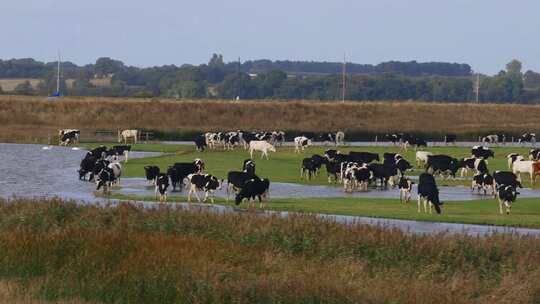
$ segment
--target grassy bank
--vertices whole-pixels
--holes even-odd
[[[81,128],[83,140],[96,140],[95,130],[113,130],[129,128],[152,130],[164,138],[176,134],[181,137],[187,134],[208,130],[275,130],[324,131],[343,130],[352,135],[371,138],[375,135],[395,131],[421,133],[442,138],[441,134],[452,132],[468,138],[475,138],[477,134],[482,134],[499,130],[508,133],[519,133],[527,130],[533,132],[540,122],[540,106],[512,105],[488,105],[397,102],[349,102],[345,103],[301,101],[244,101],[236,103],[227,101],[205,100],[140,99],[118,98],[89,98],[66,97],[52,101],[39,97],[11,96],[0,96],[0,120],[4,123],[0,127],[0,141],[42,142],[62,128]]]
[[[292,216],[288,218],[260,217],[247,214],[223,214],[165,209],[144,210],[132,205],[123,204],[118,208],[82,206],[55,200],[46,201],[18,200],[8,203],[0,200],[0,279],[16,281],[39,298],[54,301],[61,299],[76,299],[81,301],[115,303],[431,303],[533,303],[540,300],[540,270],[537,262],[540,257],[540,243],[538,239],[500,235],[480,239],[463,236],[411,236],[398,231],[360,225],[344,225],[307,216]]]

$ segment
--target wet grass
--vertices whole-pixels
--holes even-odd
[[[536,303],[540,298],[540,242],[537,238],[497,235],[481,238],[458,235],[410,235],[396,230],[364,225],[345,225],[304,215],[293,215],[287,218],[257,216],[250,214],[221,214],[204,211],[173,210],[169,208],[142,209],[134,204],[122,204],[116,208],[78,205],[66,201],[16,199],[9,202],[0,200],[0,280],[16,281],[24,291],[37,298],[54,302],[73,299],[80,301],[112,303],[508,303]]]

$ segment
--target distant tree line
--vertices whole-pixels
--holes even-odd
[[[62,75],[60,87],[63,94],[76,96],[149,97],[160,96],[176,98],[275,99],[337,100],[342,98],[343,83],[340,63],[277,61],[264,60],[224,63],[222,55],[214,54],[207,64],[178,66],[172,65],[144,68],[126,66],[123,62],[109,58],[99,58],[95,64],[80,66],[65,61],[61,65]],[[345,83],[345,100],[407,100],[457,102],[470,102],[476,100],[476,76],[472,74],[470,66],[465,64],[441,63],[420,63],[414,62],[388,62],[377,65],[348,64],[348,72]],[[501,102],[540,103],[540,74],[532,71],[521,73],[521,62],[514,60],[495,76],[480,75],[479,102]],[[13,59],[0,62],[0,78],[37,78],[42,80],[35,88],[28,81],[20,84],[11,93],[29,95],[48,95],[56,90],[56,62],[44,63],[29,59]],[[102,79],[111,80],[105,85],[98,85],[95,81]]]

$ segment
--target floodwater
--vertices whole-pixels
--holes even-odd
[[[0,179],[0,197],[51,197],[56,196],[92,203],[104,202],[104,200],[95,198],[93,194],[95,187],[94,183],[79,181],[77,171],[80,161],[87,151],[66,147],[35,145],[7,144],[0,144],[0,160],[2,171],[2,175]],[[424,222],[351,216],[325,215],[319,215],[319,217],[345,223],[362,223],[400,229],[409,233],[465,233],[471,235],[486,235],[494,233],[507,233],[540,236],[540,229],[511,228],[494,226]],[[272,198],[307,197],[354,197],[397,198],[397,190],[380,191],[374,189],[364,193],[344,194],[341,187],[323,186],[305,186],[296,184],[280,183],[272,183],[270,192]],[[125,178],[121,180],[122,187],[119,191],[126,194],[153,194],[152,189],[143,178]],[[441,196],[444,201],[480,199],[484,196],[470,193],[470,189],[466,187],[441,187]],[[177,203],[176,207],[203,209],[209,209],[218,212],[245,212],[246,210],[228,206],[197,204]],[[148,152],[131,152],[130,158],[155,156],[160,153]],[[533,191],[529,189],[523,189],[521,197],[540,197],[540,191]],[[289,215],[287,212],[259,211],[260,214],[274,214],[285,217]],[[151,202],[141,202],[144,206],[151,207],[159,204]],[[223,197],[224,192],[218,194]]]

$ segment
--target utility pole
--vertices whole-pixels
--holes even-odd
[[[346,85],[346,59],[345,54],[344,52],[343,61],[342,78],[342,103],[346,102],[345,101]]]
[[[480,77],[479,73],[477,73],[476,86],[476,102],[478,105],[479,101],[479,97],[480,81]]]

